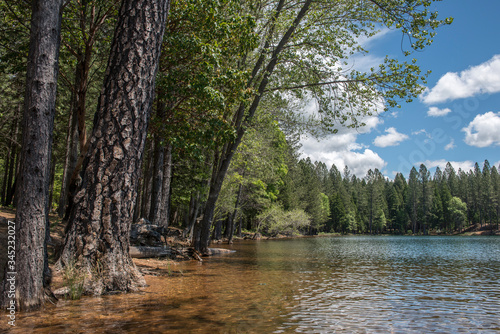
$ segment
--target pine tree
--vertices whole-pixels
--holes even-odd
[[[58,264],[63,267],[75,263],[85,276],[85,292],[92,294],[101,294],[107,291],[130,291],[145,284],[143,277],[133,263],[129,253],[129,233],[136,201],[139,176],[153,97],[155,79],[169,2],[165,0],[124,0],[121,5],[119,18],[111,47],[111,51],[102,91],[94,121],[94,126],[87,154],[82,167],[83,175],[81,188],[74,201],[65,242]]]

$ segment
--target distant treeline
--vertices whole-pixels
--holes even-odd
[[[498,169],[485,160],[482,170],[477,162],[472,170],[467,172],[459,169],[457,173],[449,162],[443,172],[438,166],[433,176],[423,163],[418,170],[414,167],[407,179],[399,172],[392,181],[383,176],[379,170],[370,170],[363,179],[351,174],[347,167],[341,172],[333,165],[329,170],[324,163],[312,162],[308,159],[298,162],[288,175],[283,196],[285,208],[300,206],[313,217],[319,216],[314,206],[314,193],[324,194],[329,203],[328,216],[321,219],[316,219],[315,231],[351,233],[388,233],[403,234],[452,233],[463,230],[475,224],[482,226],[486,224],[494,224],[498,230],[500,214],[500,180]]]

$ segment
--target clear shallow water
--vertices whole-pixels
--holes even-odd
[[[85,333],[301,333],[500,333],[500,237],[375,237],[361,236],[354,237],[316,238],[236,243],[232,247],[236,252],[207,260],[202,264],[195,262],[183,263],[170,267],[176,274],[172,277],[147,277],[148,287],[141,293],[90,298],[72,302],[62,301],[55,307],[21,316],[18,320],[19,333],[35,332],[46,333],[72,332]]]

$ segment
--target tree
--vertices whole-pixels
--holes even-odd
[[[9,267],[9,272],[17,272],[15,279],[15,297],[16,309],[29,310],[38,308],[43,304],[47,285],[45,280],[49,275],[46,239],[48,232],[48,209],[50,165],[55,109],[61,24],[62,0],[40,0],[32,2],[31,30],[26,81],[26,92],[24,105],[23,128],[20,174],[17,188],[16,239],[15,267]],[[8,295],[6,276],[2,286],[2,306],[10,302]]]
[[[373,171],[370,169],[367,173],[366,180],[367,178],[367,185],[366,192],[367,190],[368,207],[368,212],[369,230],[371,235],[374,227],[376,228],[378,232],[380,232],[380,228],[385,226],[386,221],[384,214],[383,221],[383,225],[374,226],[374,221],[376,218],[381,224],[381,217],[380,212],[382,209],[382,213],[385,205],[382,191],[383,187],[384,177],[377,168]]]
[[[467,208],[466,204],[461,201],[460,198],[456,197],[452,197],[450,201],[450,212],[451,222],[453,226],[454,229],[458,229],[460,232],[463,227],[463,226],[466,221],[467,215],[466,217]]]
[[[106,27],[112,26],[109,21],[115,18],[118,0],[113,0],[109,2],[104,2],[93,0],[85,0],[81,1],[68,2],[64,12],[62,32],[62,42],[64,46],[62,57],[67,53],[66,62],[70,64],[65,71],[61,69],[61,74],[63,81],[69,89],[71,93],[66,141],[65,163],[64,163],[58,212],[60,217],[64,217],[67,201],[75,195],[69,192],[69,187],[76,188],[75,186],[87,148],[87,96],[91,87],[92,79],[102,79],[102,74],[96,75],[101,69],[105,58],[104,54],[109,54],[110,37],[106,33]],[[68,214],[71,208],[67,208]]]
[[[494,194],[493,190],[491,172],[491,168],[488,160],[485,160],[484,162],[481,179],[482,195],[480,206],[481,206],[485,221],[488,220],[488,224],[492,224],[492,217],[494,210]]]
[[[430,173],[424,164],[421,164],[419,170],[419,180],[421,188],[419,204],[420,212],[421,225],[424,234],[427,234],[427,228],[429,217],[430,212],[432,204],[432,191],[430,179]]]
[[[411,229],[414,235],[417,231],[418,216],[418,212],[419,196],[420,192],[418,180],[418,172],[414,166],[410,172],[408,183],[408,193],[407,208],[411,223]]]
[[[235,138],[223,146],[214,168],[213,176],[203,218],[199,227],[201,237],[193,242],[193,247],[202,252],[207,251],[216,202],[231,161],[262,100],[270,94],[288,92],[298,97],[316,96],[320,106],[320,119],[326,130],[335,131],[335,126],[342,125],[353,127],[362,126],[361,116],[371,114],[380,107],[381,101],[386,101],[386,107],[396,107],[398,99],[411,100],[424,90],[419,83],[424,79],[414,59],[409,63],[403,63],[387,58],[379,68],[363,73],[354,70],[347,74],[340,64],[355,52],[364,52],[356,40],[361,36],[373,36],[380,25],[395,26],[410,37],[412,48],[418,50],[431,43],[432,30],[444,23],[451,23],[449,19],[443,21],[437,20],[437,13],[431,13],[427,9],[433,1],[412,0],[368,1],[339,1],[332,7],[319,1],[310,0],[287,3],[281,0],[261,6],[246,4],[258,19],[257,28],[261,33],[262,38],[258,49],[242,55],[239,61],[251,73],[246,87],[254,93],[247,103],[242,103],[229,118],[234,127]]]
[[[491,169],[491,181],[493,190],[492,191],[492,208],[496,222],[496,227],[497,231],[499,229],[500,211],[500,176],[496,167],[494,165]]]
[[[169,2],[164,0],[124,0],[121,5],[119,18],[114,36],[102,91],[94,121],[94,125],[87,154],[82,167],[83,175],[81,188],[75,197],[64,246],[58,264],[64,266],[74,263],[85,276],[85,293],[101,294],[107,291],[129,291],[145,284],[144,279],[133,263],[129,253],[129,232],[136,200],[138,180],[151,107],[153,100],[154,85]]]

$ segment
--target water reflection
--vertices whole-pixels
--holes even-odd
[[[118,333],[122,332],[137,333],[331,333],[344,331],[353,333],[500,332],[500,237],[344,237],[340,238],[309,238],[277,241],[241,242],[232,246],[237,252],[208,260],[201,264],[196,262],[182,263],[176,266],[175,270],[184,274],[171,277],[147,277],[148,287],[143,293],[87,298],[74,302],[63,301],[45,311],[23,315],[18,321],[17,333],[35,332],[46,333]]]

